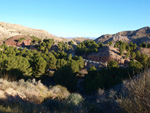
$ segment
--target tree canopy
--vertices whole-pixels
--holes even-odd
[[[82,42],[76,46],[75,53],[78,55],[85,54],[89,54],[93,52],[98,52],[98,48],[102,46],[101,44],[98,44],[94,41],[89,40]]]

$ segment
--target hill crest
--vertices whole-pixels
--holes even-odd
[[[69,39],[62,37],[58,37],[52,34],[51,34],[44,30],[40,29],[35,29],[23,26],[18,24],[14,24],[2,22],[0,22],[0,41],[4,41],[9,38],[12,37],[20,35],[30,36],[34,36],[39,38],[42,39],[53,39],[58,42],[64,41],[65,42],[71,41],[71,40],[75,42],[75,43],[79,43],[85,40],[89,40],[86,38],[82,37],[82,38],[80,37]]]
[[[140,41],[150,42],[150,27],[146,26],[148,27],[144,27],[137,30],[129,31],[122,31],[115,34],[109,34],[103,35],[94,40],[98,43],[107,43],[107,42],[111,41],[115,43],[117,41],[122,40],[120,41],[128,42],[133,41],[134,43],[138,43],[136,44],[143,43]]]

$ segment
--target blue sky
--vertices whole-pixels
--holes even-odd
[[[104,34],[112,34],[120,31],[129,30],[135,30],[146,26],[150,26],[150,0],[0,0],[0,21],[11,23],[20,24],[29,27],[39,29],[43,29],[54,35],[62,37],[98,37]]]

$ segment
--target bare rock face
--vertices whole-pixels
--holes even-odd
[[[87,56],[87,59],[95,61],[103,62],[107,62],[113,60],[117,61],[119,64],[125,64],[129,62],[129,59],[124,58],[124,56],[120,56],[119,53],[118,49],[113,47],[107,46],[103,46],[105,47],[100,48],[98,53],[93,53]]]
[[[29,37],[22,35],[16,35],[18,36],[14,36],[10,38],[5,41],[5,44],[9,46],[30,46],[31,42],[32,39]],[[18,43],[18,39],[20,39],[21,38],[25,38],[25,39],[19,42]]]
[[[118,41],[122,41],[128,43],[130,41],[128,37],[127,36],[115,35],[117,36],[113,35],[104,35],[99,38],[95,40],[98,44],[99,42],[102,43],[106,44],[107,42],[112,41],[114,43],[116,43]]]

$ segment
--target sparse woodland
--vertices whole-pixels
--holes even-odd
[[[137,50],[137,48],[143,47],[144,48],[149,48],[149,44],[143,43],[139,45],[135,43],[126,43],[122,41],[119,41],[114,44],[111,41],[106,44],[98,43],[98,44],[94,41],[89,40],[81,43],[74,47],[73,42],[71,41],[67,43],[63,42],[58,42],[56,46],[54,39],[48,39],[40,40],[36,37],[32,37],[32,44],[35,48],[35,50],[24,48],[20,48],[8,46],[4,44],[0,46],[0,70],[1,74],[0,77],[0,112],[33,113],[50,113],[52,112],[57,113],[63,112],[70,113],[100,113],[98,112],[106,113],[133,112],[140,113],[144,111],[148,113],[150,109],[149,104],[149,88],[150,80],[149,82],[150,73],[149,69],[150,65],[150,57],[147,55]],[[108,61],[107,67],[101,67],[98,69],[92,66],[88,69],[88,74],[84,74],[84,77],[80,72],[81,70],[86,68],[84,63],[83,54],[86,55],[99,52],[97,51],[104,46],[113,46],[118,49],[120,56],[130,59],[130,61],[127,67],[121,67],[117,61],[112,60]],[[56,47],[53,51],[52,49],[55,44]],[[23,38],[19,40],[24,40]]]

